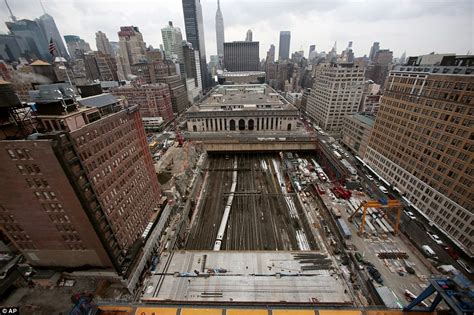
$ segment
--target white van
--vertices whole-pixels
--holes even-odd
[[[426,256],[434,258],[436,258],[436,254],[431,247],[427,245],[423,245],[422,247],[423,251],[426,255]]]
[[[385,194],[388,194],[388,190],[383,186],[382,185],[378,187],[380,190],[381,191]]]

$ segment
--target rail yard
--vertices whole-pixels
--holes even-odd
[[[141,300],[150,302],[167,300],[210,301],[252,301],[256,302],[292,300],[298,302],[368,305],[384,305],[397,308],[404,304],[406,293],[418,294],[430,272],[419,252],[398,237],[382,209],[370,209],[367,214],[365,234],[359,235],[362,214],[350,215],[364,202],[371,199],[364,190],[356,171],[351,167],[348,180],[359,184],[349,189],[337,180],[315,151],[290,152],[260,153],[209,153],[200,170],[204,182],[195,198],[180,251],[165,252],[145,285]],[[323,283],[331,283],[330,293]],[[293,289],[289,291],[280,288],[290,285]]]
[[[236,155],[217,155],[209,157],[208,175],[206,191],[201,201],[202,207],[197,212],[193,220],[189,237],[185,249],[202,250],[214,249],[216,242],[221,242],[220,249],[225,250],[315,250],[319,248],[306,219],[304,212],[289,182],[285,180],[281,160],[278,154],[265,154],[259,155],[240,154]],[[237,173],[235,187],[233,190],[233,173]],[[226,211],[227,206],[231,207]]]

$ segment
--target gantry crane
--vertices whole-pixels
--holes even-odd
[[[399,201],[395,199],[385,200],[370,200],[362,203],[349,217],[349,221],[352,222],[355,215],[362,209],[362,220],[359,229],[359,235],[362,236],[365,231],[365,222],[367,213],[367,209],[371,208],[375,208],[386,209],[383,212],[382,218],[387,218],[387,221],[392,225],[395,235],[398,234],[401,215],[401,211],[403,210],[403,206]],[[391,210],[397,210],[395,223],[392,223],[390,219],[388,218],[387,213]]]

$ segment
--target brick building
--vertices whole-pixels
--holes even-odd
[[[401,192],[414,208],[470,256],[474,255],[473,226],[474,193],[472,187],[474,180],[473,144],[472,140],[474,121],[474,79],[473,56],[435,55],[412,57],[406,66],[398,66],[390,73],[364,159],[382,177]]]
[[[167,84],[158,83],[156,84],[150,84],[139,86],[123,86],[112,89],[111,93],[117,96],[124,97],[129,106],[138,106],[142,117],[152,118],[153,117],[162,117],[165,124],[173,119],[173,111],[170,92]]]
[[[62,100],[47,99],[47,92],[36,97],[36,104],[39,133],[32,135],[25,140],[10,140],[0,141],[0,160],[4,180],[0,182],[0,227],[25,256],[31,264],[36,266],[79,267],[89,266],[100,267],[114,270],[125,279],[134,271],[136,259],[143,255],[142,246],[147,240],[145,230],[156,222],[159,213],[158,202],[161,193],[148,148],[140,114],[136,106],[123,109],[109,96],[100,95],[87,98],[90,106],[81,106],[72,98],[66,85],[52,85],[51,90],[64,95]]]

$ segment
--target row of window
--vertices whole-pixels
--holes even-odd
[[[17,168],[20,173],[20,174],[25,175],[42,175],[42,174],[41,170],[37,164],[16,164]]]
[[[21,149],[17,148],[15,149],[7,149],[7,152],[12,160],[33,160],[28,149]]]

